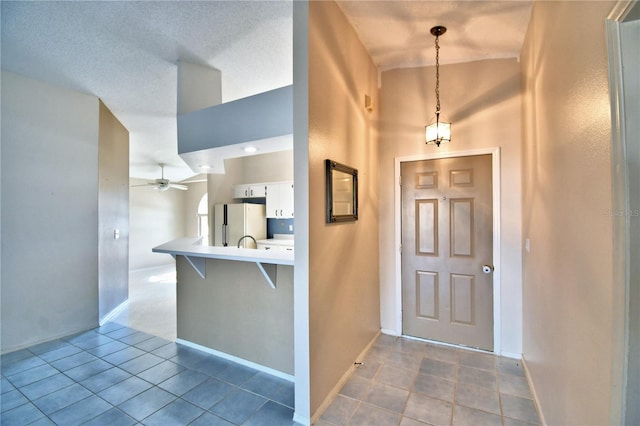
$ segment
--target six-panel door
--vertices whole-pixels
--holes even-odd
[[[492,265],[493,238],[492,211],[492,160],[490,155],[407,162],[401,163],[402,201],[402,256],[403,334],[489,350],[493,350],[493,302],[492,273],[483,273],[483,265]]]

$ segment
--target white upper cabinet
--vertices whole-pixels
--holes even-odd
[[[266,197],[266,184],[242,184],[238,185],[233,185],[233,198],[239,199],[242,198],[262,198]]]
[[[294,218],[294,195],[293,182],[286,182],[284,183],[271,183],[267,184],[266,202],[267,218],[277,218],[279,219]]]

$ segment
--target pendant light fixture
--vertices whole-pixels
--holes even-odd
[[[440,120],[440,105],[439,82],[439,37],[446,32],[446,27],[442,26],[436,26],[430,29],[431,34],[435,36],[435,40],[436,60],[435,64],[436,68],[436,83],[435,87],[436,101],[435,122],[427,126],[425,130],[426,142],[428,144],[434,144],[439,147],[441,143],[451,142],[451,124]]]

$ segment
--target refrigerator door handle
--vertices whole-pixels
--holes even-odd
[[[226,247],[227,245],[228,247],[227,236],[227,225],[224,224],[220,227],[222,227],[222,245]]]
[[[227,204],[224,204],[223,209],[223,214],[222,235],[222,245],[225,247],[229,246],[228,245],[227,235],[228,215],[228,208]]]

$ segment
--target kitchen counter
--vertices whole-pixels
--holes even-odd
[[[286,251],[293,252],[294,248],[294,236],[291,234],[275,234],[273,238],[260,240],[257,240],[257,245],[258,249],[270,250],[277,251]]]
[[[294,265],[294,254],[290,251],[282,251],[238,248],[234,246],[223,247],[203,245],[201,236],[200,238],[187,238],[177,239],[163,244],[153,248],[152,251],[158,253],[166,253],[172,255],[174,258],[179,255],[184,256],[200,276],[204,279],[206,276],[206,258],[217,259],[245,262],[254,262],[258,267],[271,287],[275,289],[275,267],[270,268],[266,265]]]
[[[168,242],[153,248],[153,252],[162,253],[167,253],[173,255],[181,255],[193,257],[212,258],[250,262],[257,262],[271,264],[290,265],[294,265],[294,258],[293,253],[263,250],[240,248],[233,246],[224,247],[204,245],[201,242],[202,238],[183,238]]]

